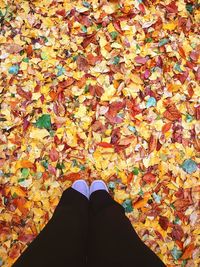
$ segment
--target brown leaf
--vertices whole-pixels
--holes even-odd
[[[89,69],[89,64],[86,58],[80,55],[79,57],[78,55],[77,62],[77,66],[80,71],[82,71],[87,72]]]
[[[191,203],[190,202],[188,199],[179,199],[177,200],[173,203],[173,204],[176,210],[179,211],[185,211]]]
[[[167,229],[169,225],[169,219],[168,218],[164,216],[160,216],[159,219],[159,224],[163,230],[167,230]]]
[[[12,54],[17,53],[18,53],[23,50],[23,47],[17,44],[13,43],[11,44],[7,44],[6,46],[6,50],[7,52]]]
[[[149,153],[153,152],[155,150],[157,146],[157,137],[156,136],[152,134],[149,140]]]

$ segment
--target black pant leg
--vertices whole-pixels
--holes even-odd
[[[89,230],[88,265],[90,267],[129,267],[165,267],[164,263],[143,243],[135,231],[128,218],[126,217],[124,209],[119,203],[115,202],[107,192],[103,190],[99,190],[92,193],[90,200],[90,213]]]
[[[88,225],[88,214],[89,202],[86,197],[71,187],[65,190],[55,211],[51,219],[32,243],[28,247],[13,265],[15,267],[86,267],[86,251],[87,247]]]

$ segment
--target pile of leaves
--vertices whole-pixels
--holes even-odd
[[[199,263],[199,211],[200,189],[199,179],[200,157],[200,73],[199,60],[200,48],[198,26],[200,14],[198,1],[182,0],[177,1],[123,0],[116,1],[96,0],[81,1],[59,0],[26,1],[18,0],[0,0],[0,183],[0,266],[11,266],[27,246],[39,233],[51,217],[63,191],[70,186],[73,181],[82,178],[90,182],[95,179],[102,179],[106,181],[112,195],[123,207],[141,239],[160,257],[167,266],[197,267]]]

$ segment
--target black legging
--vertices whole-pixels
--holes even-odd
[[[15,267],[99,267],[162,267],[166,266],[162,262],[139,238],[125,214],[123,207],[115,201],[112,198],[106,191],[100,190],[93,192],[89,201],[80,193],[72,188],[68,188],[64,192],[58,205],[51,219],[32,243],[28,247],[13,265]]]

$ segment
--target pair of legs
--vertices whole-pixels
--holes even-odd
[[[14,267],[66,267],[124,267],[133,266],[140,267],[162,267],[166,266],[162,262],[139,238],[125,214],[124,209],[121,205],[114,201],[107,191],[103,188],[92,192],[88,201],[88,197],[70,186],[63,194],[58,205],[55,210],[53,216],[37,237],[28,247],[17,261],[15,262]]]

